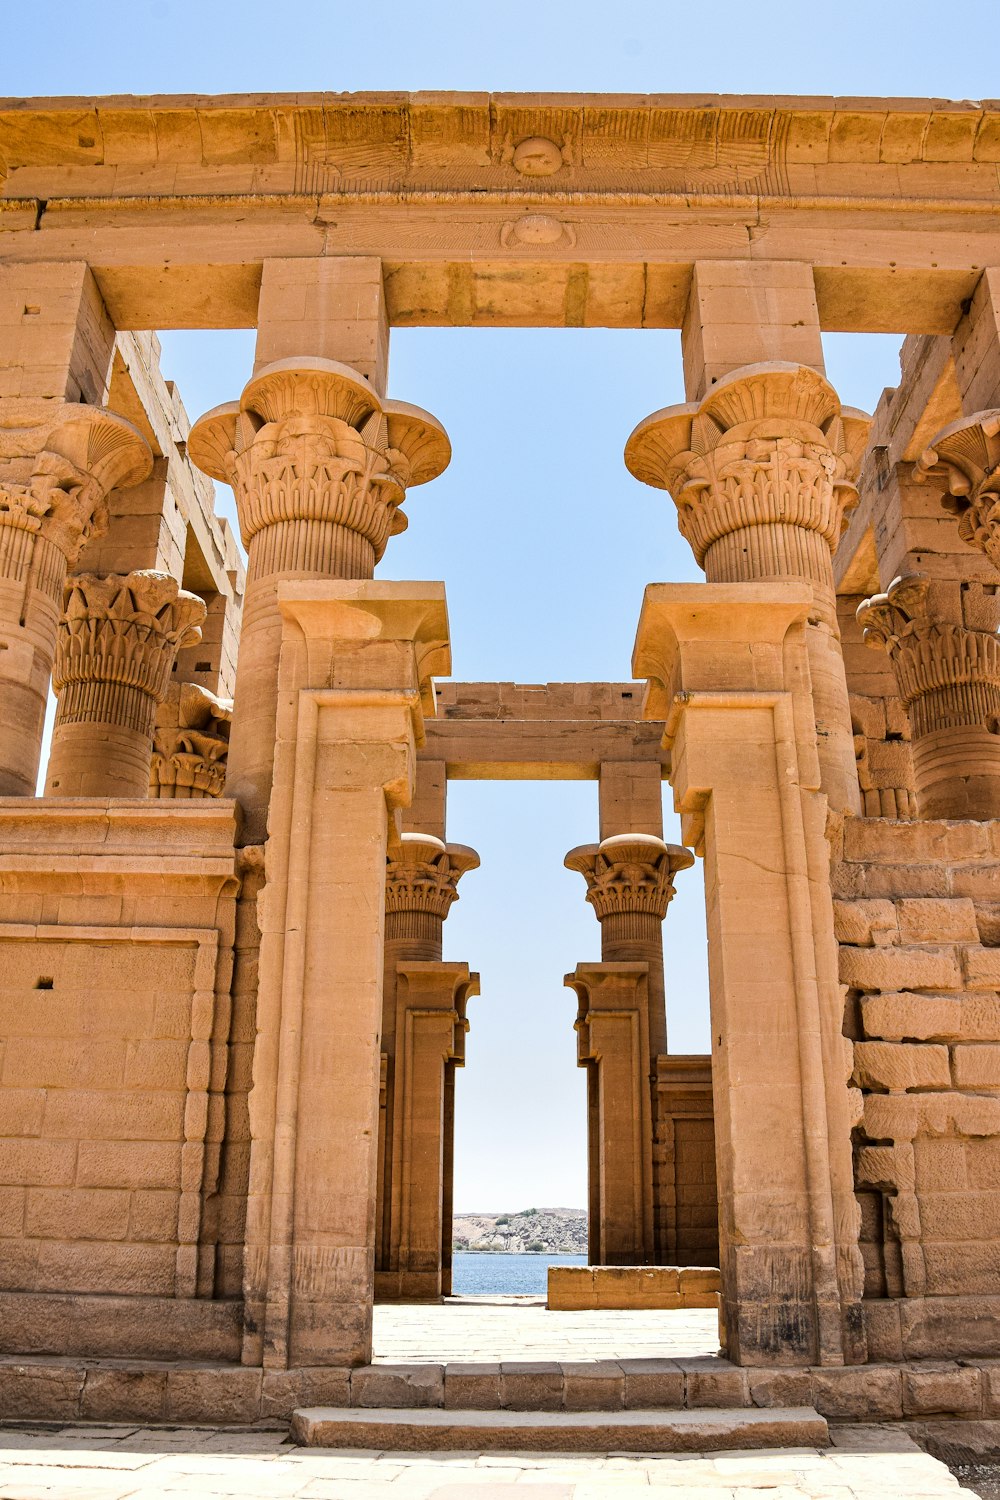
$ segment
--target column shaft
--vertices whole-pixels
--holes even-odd
[[[433,670],[448,672],[447,619],[440,585],[284,583],[280,598],[284,621],[274,800],[260,917],[262,936],[253,1093],[250,1100],[251,1156],[244,1294],[247,1311],[246,1357],[272,1367],[365,1364],[370,1358],[375,1238],[386,861],[390,815],[412,796],[416,738],[422,733],[421,688]]]
[[[847,1086],[852,1065],[843,1041],[843,1007],[833,929],[825,798],[816,794],[816,749],[805,639],[812,602],[810,591],[789,585],[733,587],[651,585],[647,591],[633,662],[635,674],[651,679],[649,716],[666,719],[674,789],[687,841],[705,856],[723,1310],[730,1358],[745,1364],[837,1364],[866,1358],[860,1317],[863,1271],[858,1244],[859,1214],[854,1197],[851,1138],[859,1101]]]

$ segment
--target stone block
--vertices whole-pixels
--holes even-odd
[[[625,1376],[625,1391],[624,1404],[627,1409],[681,1409],[684,1405],[684,1373],[674,1361],[656,1359],[644,1360],[623,1359],[618,1362]]]
[[[946,1089],[950,1087],[951,1079],[947,1047],[929,1044],[882,1042],[871,1041],[854,1043],[854,1074],[862,1088],[886,1089],[893,1093],[910,1089]]]
[[[721,1291],[721,1278],[719,1268],[700,1266],[685,1266],[679,1268],[678,1275],[679,1289],[682,1297],[717,1294]],[[712,1198],[712,1207],[715,1212],[715,1198],[713,1193]]]
[[[286,1370],[267,1370],[263,1372],[260,1402],[260,1417],[287,1420],[296,1407],[314,1405],[330,1405],[347,1408],[350,1404],[350,1369],[334,1367],[309,1367]]]
[[[86,1373],[84,1365],[68,1363],[61,1360],[15,1361],[4,1359],[0,1361],[0,1420],[24,1419],[35,1421],[73,1421],[80,1416],[80,1400]]]
[[[867,1037],[899,1042],[904,1038],[923,1040],[956,1037],[962,1034],[966,1001],[958,995],[926,995],[909,992],[864,995],[861,1000],[862,1023]]]
[[[680,1359],[676,1362],[685,1375],[685,1407],[690,1408],[744,1407],[751,1404],[747,1371],[733,1365],[721,1358],[708,1356],[689,1359]]]
[[[895,904],[889,900],[834,900],[835,936],[840,943],[862,946],[885,946],[897,940],[897,917]]]
[[[213,1425],[255,1422],[261,1414],[262,1370],[253,1368],[231,1366],[199,1369],[172,1369],[168,1372],[165,1413],[167,1420],[182,1423],[207,1423]]]
[[[501,1405],[504,1409],[527,1411],[554,1411],[563,1408],[563,1374],[561,1365],[553,1362],[536,1362],[523,1361],[501,1363]]]
[[[436,1364],[418,1365],[381,1365],[357,1367],[351,1371],[350,1386],[351,1405],[357,1407],[441,1407],[444,1402],[444,1367]]]
[[[906,1360],[991,1357],[1000,1357],[1000,1297],[955,1295],[902,1299],[898,1302],[903,1355]]]
[[[563,1363],[563,1408],[568,1411],[610,1411],[623,1409],[625,1394],[625,1376],[619,1364],[608,1360]]]
[[[808,1369],[754,1368],[747,1368],[751,1404],[758,1407],[803,1407],[811,1404],[811,1376]]]
[[[855,988],[886,991],[917,990],[956,990],[962,987],[962,975],[955,949],[951,947],[931,948],[900,947],[888,948],[858,948],[841,946],[840,951],[840,981]]]
[[[137,1365],[132,1367],[120,1366],[88,1369],[80,1403],[80,1417],[86,1420],[116,1423],[162,1421],[166,1415],[167,1369]]]
[[[901,900],[897,906],[900,943],[930,943],[977,942],[979,935],[973,902],[968,897],[952,899],[925,899],[913,898]]]
[[[899,1303],[893,1299],[866,1299],[861,1303],[870,1360],[874,1362],[897,1363],[903,1359],[900,1326]]]
[[[812,1370],[812,1403],[823,1416],[836,1419],[874,1422],[898,1420],[902,1417],[901,1373],[899,1369],[873,1366],[835,1367]]]
[[[494,1410],[500,1406],[501,1390],[501,1367],[499,1363],[469,1363],[449,1362],[445,1367],[444,1408],[459,1410]]]
[[[986,947],[977,944],[963,947],[963,966],[967,985],[974,989],[1000,990],[1000,948]]]
[[[952,1050],[954,1084],[959,1088],[1000,1090],[1000,1044],[957,1044]]]
[[[911,1366],[904,1368],[902,1374],[902,1394],[904,1416],[919,1416],[931,1414],[960,1415],[979,1414],[982,1403],[980,1372],[975,1369],[942,1364],[921,1367]]]
[[[547,1281],[547,1304],[550,1309],[559,1310],[589,1309],[596,1306],[596,1294],[594,1288],[594,1268],[589,1266],[549,1266]]]

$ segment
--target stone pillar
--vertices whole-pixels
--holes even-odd
[[[825,378],[811,366],[776,362],[741,368],[717,380],[700,402],[664,409],[645,419],[630,436],[624,456],[631,472],[643,482],[669,491],[678,508],[678,524],[711,584],[787,581],[806,582],[813,596],[807,637],[822,785],[835,811],[861,812],[846,676],[839,641],[832,559],[849,511],[857,502],[855,480],[871,419],[844,407]]]
[[[681,812],[684,838],[705,860],[722,1297],[729,1357],[744,1365],[862,1363],[867,1356],[860,1311],[864,1269],[858,1247],[859,1213],[854,1194],[851,1134],[861,1100],[847,1086],[853,1063],[843,1033],[843,1003],[834,933],[826,798],[820,794],[807,639],[813,610],[812,589],[788,584],[654,585],[647,587],[633,661],[634,676],[649,679],[646,714],[664,722],[676,808]]]
[[[136,571],[124,576],[76,575],[67,582],[52,682],[58,698],[46,784],[46,795],[65,797],[145,797],[148,793],[156,708],[165,698],[177,650],[195,639],[206,609],[201,598],[181,590],[175,579],[154,571]]]
[[[587,898],[600,922],[602,961],[613,964],[641,961],[648,966],[648,1045],[652,1058],[667,1051],[662,934],[662,924],[675,891],[674,878],[677,872],[693,865],[695,857],[684,847],[665,844],[662,839],[647,834],[629,833],[604,838],[600,844],[575,847],[565,858],[565,866],[582,874],[587,882]]]
[[[652,1142],[647,982],[648,970],[646,963],[580,964],[564,982],[578,994],[579,1006],[577,1020],[578,1064],[588,1072],[588,1168],[589,1190],[588,1246],[591,1265],[644,1265],[655,1260],[652,1167]]]
[[[886,592],[863,602],[857,611],[867,644],[886,651],[894,668],[900,696],[909,711],[917,816],[924,819],[1000,819],[1000,637],[1000,588],[936,581],[915,574],[896,579]]]
[[[0,484],[0,795],[33,795],[36,788],[43,727],[66,576],[87,541],[107,526],[107,494],[114,488],[140,482],[148,472],[152,461],[147,442],[129,422],[103,409],[59,403],[37,418],[38,427],[4,432],[5,448]],[[6,456],[12,451],[27,450],[22,458]]]
[[[224,788],[232,707],[231,701],[220,699],[193,682],[174,682],[169,683],[166,697],[156,710],[148,795],[157,798],[190,799],[220,796]]]
[[[401,1296],[399,1273],[407,1268],[402,1263],[401,1226],[396,1175],[403,1158],[412,1154],[404,1122],[397,1121],[402,1075],[397,1075],[397,1042],[402,1039],[406,1023],[397,994],[398,978],[402,968],[422,963],[440,966],[443,947],[443,923],[453,902],[458,899],[457,883],[464,874],[480,865],[477,853],[463,845],[448,844],[433,835],[403,833],[387,864],[382,1044],[387,1088],[378,1201],[376,1269],[381,1274],[377,1287],[380,1296]],[[443,1183],[444,1158],[451,1156],[451,1143],[443,1139],[439,1161],[441,1181],[432,1191],[439,1197],[451,1186]],[[425,1291],[423,1295],[440,1295],[440,1285],[435,1293]]]
[[[387,1071],[387,1104],[391,1104],[391,1172],[387,1173],[388,1265],[376,1273],[376,1293],[382,1298],[408,1300],[439,1300],[443,1293],[443,1248],[451,1240],[450,1183],[446,1192],[445,1169],[451,1157],[449,1087],[453,1088],[454,1067],[464,1065],[467,999],[479,993],[478,977],[463,964],[426,961],[398,964],[395,988],[396,1011],[391,1072]]]
[[[266,853],[266,883],[259,899],[261,945],[253,1092],[250,1099],[251,1153],[244,1288],[246,1319],[244,1362],[271,1367],[360,1365],[370,1361],[375,1239],[386,863],[390,828],[412,795],[417,744],[423,739],[423,714],[435,711],[431,676],[450,671],[447,616],[441,584],[292,581],[277,586],[283,623],[271,827]]]
[[[188,452],[196,467],[233,487],[249,563],[236,681],[227,791],[241,802],[245,815],[245,842],[260,842],[265,836],[274,754],[278,668],[282,628],[277,592],[283,579],[370,579],[391,535],[401,532],[407,523],[400,509],[408,487],[423,483],[441,473],[450,459],[450,446],[442,428],[431,415],[407,404],[384,400],[356,370],[327,359],[282,359],[258,370],[238,402],[217,408],[200,419],[189,434]]]

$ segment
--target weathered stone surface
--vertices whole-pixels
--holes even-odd
[[[450,1362],[445,1368],[444,1405],[447,1409],[480,1410],[497,1410],[501,1403],[501,1368],[500,1364]]]
[[[172,1369],[168,1371],[164,1413],[167,1420],[185,1423],[203,1423],[217,1424],[254,1422],[262,1414],[262,1370],[236,1367],[211,1369]]]
[[[982,1400],[980,1374],[979,1370],[941,1365],[921,1369],[912,1367],[904,1369],[902,1377],[902,1401],[904,1416],[918,1416],[939,1413],[954,1415],[980,1412]]]
[[[377,1365],[356,1368],[351,1371],[350,1383],[351,1405],[355,1407],[441,1407],[444,1402],[444,1368],[440,1365]]]
[[[684,1406],[684,1373],[677,1364],[667,1360],[641,1360],[623,1359],[618,1362],[625,1376],[625,1406],[629,1409],[678,1409]]]
[[[551,1362],[512,1361],[501,1364],[501,1406],[507,1409],[528,1412],[541,1411],[558,1411],[563,1405],[563,1371],[561,1365]]]
[[[829,1445],[829,1433],[822,1418],[808,1408],[739,1411],[572,1413],[526,1411],[510,1412],[425,1412],[401,1411],[360,1414],[356,1410],[315,1408],[296,1411],[291,1430],[296,1441],[307,1446],[382,1448],[398,1451],[429,1451],[446,1449],[602,1452],[690,1452],[777,1446]]]
[[[856,1042],[854,1049],[855,1073],[862,1088],[884,1089],[894,1092],[916,1089],[948,1088],[951,1081],[948,1048],[929,1044],[877,1042]]]
[[[344,1406],[350,1405],[350,1370],[330,1367],[281,1371],[266,1370],[262,1375],[260,1417],[290,1420],[292,1411],[298,1406],[306,1403],[327,1401]]]
[[[584,1363],[566,1363],[562,1364],[563,1382],[563,1406],[566,1411],[620,1411],[625,1403],[625,1376],[619,1364],[613,1361],[592,1361]]]
[[[812,1370],[813,1403],[823,1416],[838,1420],[889,1421],[899,1419],[902,1414],[901,1374],[899,1370],[885,1367],[845,1368],[835,1370]]]

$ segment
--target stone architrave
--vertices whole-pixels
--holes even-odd
[[[578,846],[565,856],[565,866],[582,874],[587,882],[587,898],[600,922],[602,960],[607,963],[642,962],[648,964],[649,1046],[651,1058],[667,1051],[662,934],[662,923],[675,892],[674,879],[678,872],[694,864],[694,856],[684,847],[666,844],[663,840],[650,834],[632,833],[608,836],[597,845]]]
[[[663,409],[646,418],[629,436],[624,461],[637,479],[669,492],[677,505],[679,527],[711,583],[804,581],[811,590],[813,603],[807,634],[822,787],[835,811],[861,812],[849,701],[837,620],[832,556],[858,497],[855,482],[871,418],[843,406],[827,379],[810,366],[773,362],[738,369],[715,383],[701,401]]]
[[[857,609],[866,644],[886,651],[894,669],[901,699],[909,711],[917,811],[922,819],[970,818],[980,820],[1000,819],[1000,601],[1000,592],[979,584],[938,582],[917,574],[896,578],[887,591],[864,601]]]
[[[1000,572],[1000,410],[990,410],[960,419],[942,429],[921,456],[914,469],[914,477],[918,482],[942,484],[947,488],[941,501],[945,509],[957,517],[959,534],[965,542],[983,552]]]
[[[0,471],[0,787],[0,795],[33,795],[36,788],[43,728],[66,576],[88,540],[107,529],[107,496],[112,489],[134,485],[147,478],[153,463],[148,443],[131,423],[105,409],[60,403],[57,416],[41,437],[29,430],[4,430],[4,457]],[[12,458],[6,455],[26,449],[32,452]]]
[[[429,1057],[433,1078],[414,1082],[415,1060],[397,1059],[397,1046],[407,1035],[405,1000],[407,984],[398,995],[400,972],[416,963],[441,966],[444,920],[458,895],[457,884],[465,873],[479,867],[478,855],[471,849],[418,832],[404,832],[388,858],[386,876],[385,956],[382,1043],[386,1080],[385,1108],[381,1116],[376,1252],[376,1289],[380,1298],[412,1294],[402,1289],[401,1276],[413,1269],[418,1276],[423,1297],[450,1293],[453,1136],[453,1096],[455,1067],[464,1065],[464,1047],[451,1046],[446,1060],[441,1142],[431,1150],[437,1165],[435,1172],[425,1171],[418,1181],[409,1165],[415,1148],[408,1138],[406,1116],[398,1117],[404,1076],[396,1062],[405,1067],[406,1089],[437,1087],[438,1064],[434,1056]],[[420,1250],[420,1267],[410,1267],[405,1228],[401,1218],[401,1196],[396,1180],[398,1170],[407,1173],[405,1199],[408,1213],[422,1212],[426,1224],[436,1211],[440,1227],[434,1285],[430,1285],[425,1249]],[[428,1195],[427,1207],[420,1211],[413,1206],[420,1190]],[[455,986],[445,977],[442,982],[450,996]],[[463,1032],[468,1029],[463,1002]],[[440,1199],[441,1207],[432,1211],[432,1205]],[[479,990],[467,989],[465,999]],[[442,974],[457,966],[445,965]],[[458,966],[467,977],[468,966]]]
[[[451,669],[443,585],[360,581],[293,581],[280,584],[277,595],[283,621],[274,784],[264,886],[258,904],[261,932],[254,1089],[250,1099],[251,1146],[244,1289],[246,1312],[244,1363],[274,1367],[363,1365],[371,1358],[383,983],[386,858],[398,811],[412,798],[417,746],[423,739],[423,716],[434,712],[433,676]]]
[[[150,797],[184,799],[220,796],[224,788],[233,702],[218,697],[192,682],[172,682],[163,701],[156,710],[149,788]]]
[[[862,1363],[867,1356],[861,1314],[863,1274],[850,1142],[861,1100],[848,1086],[853,1063],[845,1037],[831,888],[827,798],[819,793],[807,639],[813,607],[811,588],[788,584],[650,585],[646,591],[633,660],[634,675],[649,679],[645,714],[665,723],[665,743],[671,752],[671,779],[685,843],[704,855],[723,1317],[730,1359],[753,1365]]]
[[[588,1259],[594,1265],[648,1265],[655,1261],[649,1035],[648,1030],[648,964],[623,962],[579,965],[563,982],[579,996],[577,1021],[578,1065],[587,1069],[588,1113]]]
[[[65,797],[145,797],[148,793],[156,709],[165,698],[178,649],[198,641],[206,607],[199,596],[182,590],[174,578],[153,570],[139,570],[123,576],[76,575],[67,581],[52,681],[58,698],[46,784],[46,795]]]
[[[191,430],[187,451],[198,469],[232,486],[249,563],[237,672],[227,788],[245,808],[245,841],[258,843],[264,837],[274,755],[277,686],[282,625],[277,593],[282,579],[370,579],[390,537],[408,525],[401,507],[408,489],[440,475],[450,460],[450,446],[443,428],[429,413],[405,403],[382,399],[364,377],[344,364],[306,357],[280,360],[261,369],[245,388],[239,401],[218,407],[201,418]]]

